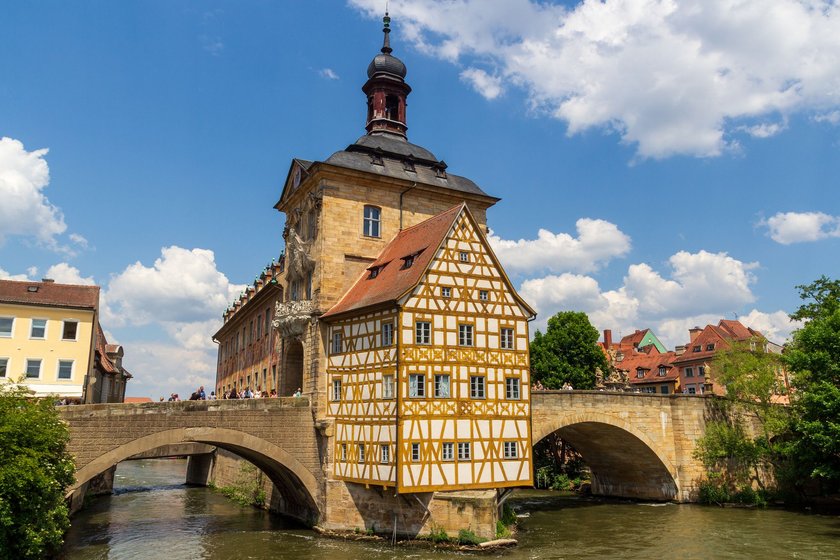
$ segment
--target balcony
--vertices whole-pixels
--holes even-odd
[[[301,300],[300,301],[278,302],[276,304],[275,315],[272,324],[275,327],[282,338],[295,338],[300,337],[304,334],[316,308],[312,300]]]

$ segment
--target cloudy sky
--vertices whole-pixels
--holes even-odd
[[[515,0],[391,0],[394,53],[409,66],[409,140],[432,150],[455,173],[469,177],[502,201],[490,210],[491,241],[521,293],[539,312],[536,329],[558,310],[585,310],[598,330],[610,328],[618,335],[649,326],[670,346],[685,342],[688,327],[735,317],[782,343],[794,327],[787,317],[799,305],[795,287],[824,275],[840,277],[840,8],[834,2],[813,0],[621,0],[562,2]],[[384,0],[241,2],[157,0],[76,2],[48,1],[5,5],[0,29],[0,263],[0,276],[102,285],[103,325],[112,340],[126,346],[126,365],[135,375],[128,394],[155,397],[213,384],[216,347],[211,340],[224,308],[282,249],[283,217],[273,209],[292,157],[322,160],[363,134],[365,103],[361,90],[367,65],[380,46]]]

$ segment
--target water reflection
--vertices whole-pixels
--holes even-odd
[[[115,495],[98,499],[76,517],[67,538],[66,558],[73,560],[118,559],[295,559],[376,560],[395,559],[438,560],[473,556],[519,560],[540,558],[570,560],[616,558],[634,559],[783,558],[839,558],[840,517],[806,514],[774,510],[721,509],[679,505],[623,503],[534,491],[510,499],[521,515],[520,545],[515,549],[479,555],[392,546],[383,543],[347,542],[321,538],[293,522],[252,508],[242,508],[207,488],[189,488],[179,482],[185,479],[185,461],[149,460],[121,464],[117,471]]]

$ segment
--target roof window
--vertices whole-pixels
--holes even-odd
[[[32,285],[27,287],[27,291],[30,292],[38,292],[39,288],[40,287],[36,285]]]

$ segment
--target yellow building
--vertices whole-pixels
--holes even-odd
[[[98,322],[99,300],[99,287],[60,284],[50,281],[37,282],[0,280],[0,376],[15,381],[19,378],[38,396],[56,395],[73,400],[84,400],[86,383],[93,372],[95,353],[95,327]]]

